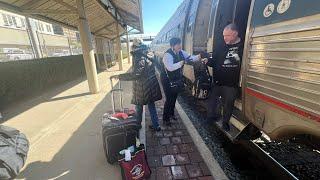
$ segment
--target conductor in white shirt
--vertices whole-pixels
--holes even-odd
[[[162,60],[161,80],[164,91],[166,98],[164,106],[163,119],[163,123],[167,126],[171,126],[171,120],[176,120],[176,117],[174,115],[174,110],[177,97],[179,93],[173,90],[172,86],[172,82],[183,81],[183,73],[182,69],[185,62],[193,61],[197,61],[201,59],[199,55],[190,55],[186,52],[182,50],[181,39],[179,38],[170,38],[170,48],[166,51]]]

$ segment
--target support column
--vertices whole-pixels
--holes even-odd
[[[92,42],[92,38],[87,19],[86,18],[83,0],[77,0],[77,8],[79,15],[79,30],[81,43],[83,54],[84,63],[88,81],[89,89],[91,93],[98,93],[100,89],[99,86],[96,68],[96,65],[94,55],[94,51]]]
[[[128,64],[130,64],[130,42],[128,34],[128,26],[126,26],[126,33],[127,47],[127,56]]]
[[[69,47],[70,55],[74,55],[73,54],[71,43],[70,31],[68,28],[67,40],[68,38],[68,43]]]
[[[102,41],[102,47],[103,57],[105,65],[105,70],[108,70],[108,67],[106,53],[107,53],[106,48],[105,38],[103,38]]]
[[[117,23],[116,28],[118,38],[117,36],[116,41],[116,43],[118,56],[117,59],[118,57],[119,69],[120,71],[123,70],[122,59],[123,61],[122,56],[121,44],[120,37],[121,39],[120,34],[119,27],[119,23]]]
[[[102,41],[101,43],[101,38],[96,37],[95,40],[96,47],[96,51],[97,65],[98,69],[101,69],[101,59],[100,55],[102,50],[101,51],[102,47],[101,49],[102,43],[101,45]]]
[[[34,53],[35,58],[37,59],[42,58],[42,56],[39,43],[38,43],[39,41],[35,27],[32,23],[31,25],[30,18],[28,17],[26,17],[26,21],[27,27],[29,32],[28,33],[31,41],[31,45]]]

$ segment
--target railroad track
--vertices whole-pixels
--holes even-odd
[[[289,171],[283,166],[275,159],[271,156],[257,144],[252,141],[246,141],[242,143],[240,144],[242,144],[248,148],[249,148],[251,152],[254,152],[254,154],[267,168],[270,172],[274,173],[273,176],[283,180],[290,179],[288,180],[295,179],[299,179]]]
[[[292,142],[288,141],[284,142],[280,142],[270,141],[266,136],[262,136],[256,140],[250,141],[244,141],[246,140],[239,141],[239,145],[241,145],[250,151],[252,155],[257,159],[252,163],[253,167],[256,163],[262,164],[265,169],[269,172],[277,179],[286,180],[286,179],[293,180],[297,179],[306,180],[320,180],[320,152],[300,143]],[[191,101],[196,111],[201,112],[200,114],[205,114],[203,105],[205,103],[195,103],[194,99],[189,95],[188,97]]]
[[[290,142],[257,142],[249,141],[245,144],[253,150],[258,156],[258,158],[262,160],[266,166],[270,171],[275,173],[278,178],[285,179],[297,179],[320,180],[320,155],[319,151],[313,149],[302,144]]]

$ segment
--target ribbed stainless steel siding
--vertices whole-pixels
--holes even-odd
[[[277,26],[271,31],[274,33],[263,32],[263,28],[254,30],[251,41],[247,81],[247,87],[269,96],[280,100],[288,104],[296,106],[302,109],[316,114],[320,114],[320,27],[308,30],[298,31],[296,28],[294,32],[283,31],[283,26]]]

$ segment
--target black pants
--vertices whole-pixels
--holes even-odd
[[[176,101],[178,94],[179,93],[175,93],[170,90],[169,80],[166,77],[162,76],[161,77],[161,81],[165,95],[165,101],[163,115],[163,121],[170,121],[170,117],[173,117],[174,115],[174,110]]]
[[[218,121],[222,116],[223,121],[228,123],[231,117],[234,105],[234,103],[237,97],[238,92],[238,88],[234,87],[222,86],[216,86],[218,85],[214,86],[208,100],[207,117],[208,122]],[[221,105],[223,108],[223,115],[221,115]]]

